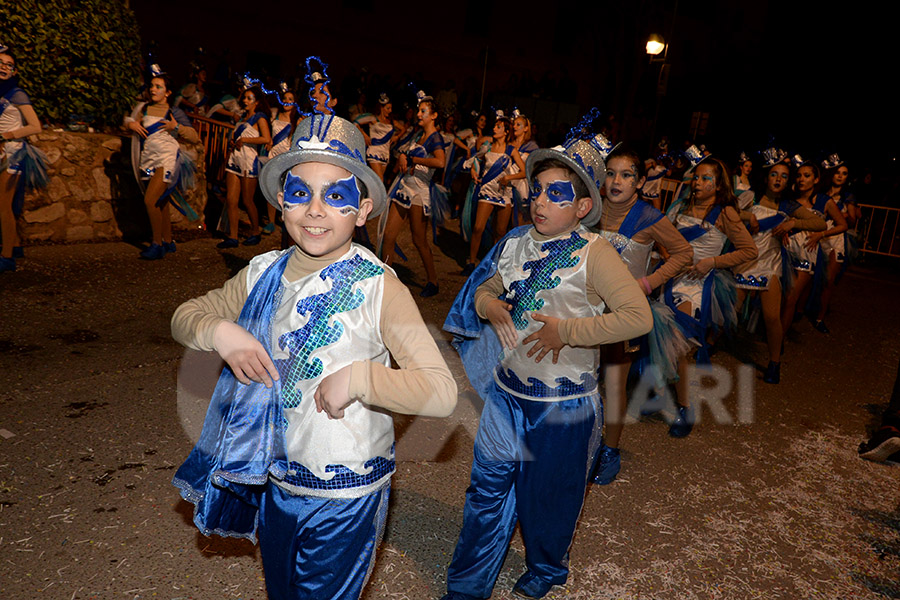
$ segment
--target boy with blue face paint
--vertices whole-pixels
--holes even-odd
[[[258,256],[222,288],[183,304],[172,317],[173,337],[192,349],[216,350],[228,364],[216,388],[199,441],[172,481],[195,506],[194,521],[202,533],[256,539],[258,534],[269,599],[357,599],[364,588],[385,523],[391,476],[395,469],[392,412],[447,417],[456,405],[456,385],[409,292],[391,270],[366,249],[350,242],[355,228],[383,210],[387,199],[381,179],[365,164],[363,137],[351,123],[328,114],[315,114],[299,123],[290,150],[271,159],[261,171],[261,186],[268,201],[282,208],[285,228],[296,245]],[[401,368],[391,369],[391,356]]]
[[[520,524],[525,547],[527,571],[517,580],[512,593],[524,598],[540,598],[568,578],[568,554],[583,501],[592,459],[599,445],[603,421],[602,401],[598,392],[599,345],[638,337],[649,331],[653,322],[646,298],[611,244],[587,228],[600,220],[600,190],[606,171],[602,136],[572,136],[563,146],[533,151],[525,162],[530,187],[532,225],[512,230],[477,267],[458,296],[443,327],[452,334],[473,387],[486,400],[475,442],[470,486],[467,491],[462,530],[448,572],[448,592],[443,600],[489,599],[516,524]]]

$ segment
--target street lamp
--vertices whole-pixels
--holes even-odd
[[[662,36],[655,34],[651,34],[646,44],[646,51],[650,58],[651,62],[659,60],[665,60],[665,53],[661,59],[657,56],[665,50],[667,50],[667,46]]]

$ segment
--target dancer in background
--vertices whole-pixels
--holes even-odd
[[[532,125],[530,120],[517,109],[512,111],[512,127],[511,144],[518,152],[523,162],[527,160],[528,154],[538,149],[538,145],[532,138]],[[518,225],[520,219],[523,223],[530,221],[530,210],[528,206],[529,195],[528,182],[524,179],[512,179],[514,209],[513,216],[513,224]],[[520,172],[517,164],[513,162],[510,166],[510,173],[514,175]]]
[[[228,221],[228,237],[216,246],[222,249],[238,247],[239,203],[241,201],[250,218],[251,228],[250,236],[242,243],[249,246],[259,244],[261,240],[258,211],[254,199],[260,166],[259,149],[272,141],[269,122],[270,110],[263,91],[259,85],[255,84],[243,91],[240,99],[244,112],[242,121],[238,123],[232,135],[233,147],[226,168],[226,206]]]
[[[391,144],[399,136],[399,131],[394,128],[392,117],[392,110],[393,106],[388,96],[383,93],[379,96],[377,114],[373,115],[367,113],[357,118],[355,122],[363,135],[366,143],[366,160],[369,165],[383,181],[386,168],[390,159]],[[368,124],[368,133],[362,126]]]
[[[16,215],[22,213],[24,202],[24,191],[46,186],[48,182],[45,168],[46,158],[43,153],[29,144],[27,137],[41,131],[41,123],[32,106],[30,98],[18,85],[16,58],[8,47],[0,43],[0,234],[2,238],[2,251],[0,255],[0,272],[16,270],[16,258],[23,258],[24,254],[16,228]]]
[[[492,143],[483,156],[483,164],[473,163],[471,167],[471,174],[475,186],[464,210],[463,220],[472,222],[471,231],[469,235],[469,256],[462,274],[469,275],[474,270],[482,242],[482,238],[489,219],[494,216],[493,229],[494,241],[505,236],[513,209],[511,181],[525,177],[525,165],[517,149],[509,143],[511,120],[498,110],[493,131]],[[513,163],[518,167],[518,172],[513,175],[510,168]],[[474,217],[467,218],[467,212],[474,212]]]
[[[282,82],[276,95],[278,107],[272,109],[272,140],[266,147],[267,153],[266,162],[289,149],[292,134],[300,117],[295,95],[288,87],[286,82]],[[261,228],[261,233],[268,235],[274,233],[277,212],[274,204],[267,203],[267,224]]]
[[[171,94],[168,78],[157,65],[152,65],[149,92],[150,102],[139,103],[125,121],[126,127],[134,132],[136,139],[132,144],[132,163],[137,165],[138,180],[144,187],[144,201],[152,229],[152,243],[139,254],[141,258],[147,260],[157,260],[177,250],[172,235],[170,204],[177,202],[176,195],[194,185],[195,164],[181,149],[177,138],[182,137],[192,143],[199,142],[199,137],[186,114],[179,108],[170,106],[169,101]]]
[[[731,176],[723,162],[711,156],[704,156],[692,145],[685,154],[694,166],[690,170],[690,195],[686,200],[677,202],[670,207],[667,216],[693,248],[693,266],[685,273],[669,281],[665,287],[664,297],[667,304],[675,311],[676,318],[686,336],[699,346],[696,359],[699,364],[708,364],[712,333],[736,325],[734,280],[728,269],[756,258],[758,252],[753,240],[741,220],[731,185]],[[685,437],[691,433],[695,418],[691,406],[687,373],[688,357],[683,357],[679,362],[679,377],[676,387],[676,418],[670,425],[669,434],[674,437]],[[722,253],[727,241],[731,241],[734,249],[726,253]]]
[[[823,252],[827,260],[827,278],[820,297],[814,300],[818,310],[813,321],[814,328],[825,335],[830,332],[824,321],[840,274],[845,270],[850,258],[850,247],[851,237],[848,232],[854,230],[861,214],[854,197],[849,188],[849,170],[838,154],[831,154],[821,163],[825,173],[823,190],[834,202],[845,218],[848,228],[843,234],[828,237],[822,240]]]
[[[797,307],[803,307],[808,298],[815,273],[825,273],[827,260],[822,251],[822,242],[825,238],[841,235],[847,230],[847,223],[842,213],[830,196],[823,193],[815,193],[820,181],[820,170],[814,162],[805,160],[799,155],[795,155],[792,161],[796,169],[796,174],[794,187],[797,202],[825,220],[827,229],[821,232],[797,231],[790,236],[788,246],[794,271],[794,279],[793,286],[784,302],[781,318],[783,331],[785,336],[798,315]]]
[[[605,187],[606,198],[598,227],[602,236],[607,239],[618,252],[647,297],[692,264],[693,248],[661,212],[639,198],[639,191],[645,181],[644,164],[636,152],[623,145],[618,145],[607,155]],[[675,317],[670,307],[650,299],[654,330],[639,339],[601,346],[601,361],[605,366],[606,417],[605,430],[593,477],[594,484],[606,485],[613,481],[620,469],[620,455],[619,448],[627,406],[626,385],[629,371],[635,361],[643,368],[656,367],[661,387],[677,378],[678,361],[692,349],[675,322]],[[664,249],[667,259],[653,273],[649,272],[651,253],[656,243]],[[603,139],[603,145],[608,148],[611,144]]]
[[[751,205],[741,213],[742,220],[746,221],[758,250],[758,257],[733,268],[737,289],[737,306],[741,307],[748,293],[758,293],[765,325],[769,360],[763,379],[766,383],[779,384],[783,335],[781,316],[782,312],[782,291],[790,288],[788,279],[784,285],[781,277],[788,278],[792,275],[787,254],[781,241],[793,230],[820,231],[825,230],[825,222],[810,209],[789,198],[790,168],[785,164],[786,152],[776,148],[769,148],[764,153],[765,189],[757,192]]]
[[[384,262],[390,266],[393,262],[396,241],[403,223],[408,219],[413,242],[422,260],[426,273],[426,284],[420,292],[421,297],[435,296],[439,290],[432,251],[427,239],[426,221],[432,212],[432,180],[435,170],[445,165],[444,144],[436,122],[438,117],[433,99],[420,91],[418,95],[418,125],[422,128],[421,135],[410,143],[409,149],[399,155],[398,166],[400,173],[389,191],[390,204],[381,247]]]

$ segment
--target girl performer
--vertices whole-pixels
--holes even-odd
[[[489,219],[496,208],[493,231],[495,241],[499,240],[506,233],[512,211],[512,189],[510,185],[511,180],[525,178],[525,165],[517,149],[508,143],[511,121],[501,111],[497,111],[497,118],[494,125],[492,143],[483,156],[483,164],[479,171],[477,163],[471,165],[471,175],[475,185],[470,199],[475,201],[477,207],[472,207],[472,201],[466,203],[469,210],[475,208],[475,215],[469,239],[470,246],[468,259],[463,274],[468,275],[474,270],[484,231]],[[519,172],[512,176],[509,166],[514,163],[518,168]],[[469,221],[464,213],[463,220]]]
[[[259,148],[272,142],[268,118],[270,112],[263,90],[255,84],[242,92],[240,100],[244,110],[244,120],[238,123],[232,135],[233,149],[226,167],[226,205],[229,232],[228,237],[216,246],[220,248],[233,248],[238,246],[239,200],[242,200],[251,222],[251,236],[244,240],[244,245],[256,245],[261,241],[258,212],[254,200],[260,164],[259,157]]]
[[[849,170],[837,154],[831,154],[821,163],[825,171],[826,193],[835,203],[845,218],[848,228],[844,234],[831,236],[822,240],[823,252],[827,260],[827,282],[821,294],[817,315],[813,325],[819,332],[828,334],[829,330],[824,321],[835,286],[849,259],[848,255],[851,238],[850,233],[854,230],[861,215],[860,210],[853,195],[848,188]]]
[[[763,153],[766,172],[766,188],[763,194],[757,195],[752,205],[741,213],[742,219],[746,221],[758,250],[758,257],[734,268],[737,289],[737,306],[742,306],[748,290],[759,293],[763,316],[765,321],[769,360],[764,376],[765,383],[777,384],[780,380],[780,366],[783,331],[781,322],[782,276],[791,277],[790,271],[784,272],[783,262],[787,257],[787,252],[783,249],[782,240],[792,230],[821,231],[825,229],[825,222],[810,210],[787,197],[791,169],[783,162],[786,156],[783,150],[770,148]]]
[[[664,295],[666,303],[675,311],[676,319],[687,336],[700,346],[697,357],[698,363],[709,364],[709,329],[735,325],[733,279],[727,269],[757,257],[757,248],[740,219],[731,185],[731,178],[723,162],[710,156],[702,156],[694,145],[686,151],[688,159],[696,165],[692,170],[689,199],[676,203],[668,210],[668,216],[693,249],[693,266],[685,273],[666,283]],[[691,432],[694,420],[689,401],[689,382],[687,376],[687,357],[682,357],[679,362],[679,379],[676,385],[677,403],[677,414],[668,431],[674,437],[685,437]],[[734,247],[732,251],[722,254],[726,241],[730,241]]]
[[[752,171],[753,165],[752,161],[746,153],[740,152],[738,160],[738,169],[734,176],[734,191],[737,196],[739,196],[744,192],[751,189],[751,185],[749,177]]]
[[[280,106],[272,110],[274,117],[272,121],[272,141],[266,146],[267,152],[266,162],[289,149],[293,132],[299,119],[300,115],[294,93],[289,89],[286,82],[281,82],[279,86],[279,92],[275,94]],[[268,235],[274,232],[276,216],[275,204],[267,203],[267,211],[268,220],[266,225],[261,228],[261,232]]]
[[[539,147],[532,137],[532,126],[530,120],[516,108],[512,112],[512,145],[518,151],[523,162],[527,160],[527,156]],[[515,206],[520,210],[522,215],[531,215],[527,204],[529,199],[528,182],[524,179],[516,179],[511,182],[513,189]],[[510,169],[511,174],[517,174],[519,170],[517,164],[511,164]],[[516,219],[519,215],[518,210],[512,218]]]
[[[391,143],[398,137],[399,131],[395,130],[392,119],[392,104],[387,94],[381,93],[379,99],[378,113],[374,116],[367,113],[356,119],[357,126],[363,134],[366,144],[366,160],[369,165],[383,181],[385,171],[390,158]],[[369,124],[368,133],[362,128],[365,124]]]
[[[816,194],[815,190],[820,180],[819,168],[814,162],[806,161],[799,155],[795,155],[792,161],[797,169],[795,181],[796,201],[821,218],[826,218],[827,230],[820,232],[798,231],[790,236],[788,245],[795,277],[793,286],[784,304],[781,317],[783,330],[786,335],[794,319],[798,303],[801,307],[808,296],[814,272],[823,271],[825,258],[822,252],[822,241],[827,238],[843,234],[847,229],[846,220],[834,201],[826,193]]]
[[[647,296],[692,264],[693,248],[661,212],[639,198],[639,190],[645,181],[644,164],[635,151],[619,144],[607,157],[605,187],[606,197],[599,225],[600,232],[617,250]],[[649,361],[658,368],[663,379],[675,380],[679,358],[691,349],[677,326],[672,309],[652,299],[650,305],[654,323],[653,330],[637,346],[624,342],[601,346],[602,363],[607,365],[605,378],[608,409],[605,430],[593,481],[602,485],[612,483],[620,468],[619,446],[626,409],[626,380],[632,363],[638,355],[649,356]],[[668,254],[667,260],[652,273],[648,275],[652,249],[657,242]]]
[[[411,143],[407,151],[399,155],[398,166],[400,172],[389,192],[391,202],[381,245],[384,263],[391,265],[396,241],[401,226],[408,216],[413,242],[424,264],[427,282],[420,293],[421,297],[435,296],[439,291],[433,255],[426,236],[426,219],[431,215],[432,178],[435,170],[444,166],[445,160],[442,137],[436,126],[437,113],[433,99],[420,90],[417,95],[419,99],[417,112],[418,124],[422,129],[421,135]]]
[[[147,260],[158,260],[177,249],[172,234],[169,202],[176,202],[177,189],[184,190],[193,186],[194,163],[180,148],[177,138],[179,136],[193,143],[199,142],[199,136],[191,126],[191,122],[181,109],[168,105],[171,94],[168,78],[157,65],[152,65],[149,91],[150,101],[138,104],[125,120],[126,127],[134,132],[136,138],[132,144],[132,163],[137,166],[139,184],[144,185],[144,201],[152,229],[152,242],[149,247],[140,252],[140,258]]]
[[[47,182],[45,167],[46,159],[42,152],[29,144],[26,137],[41,131],[41,124],[26,93],[18,87],[18,81],[15,58],[7,46],[0,44],[0,234],[2,238],[2,252],[0,256],[0,272],[16,270],[15,257],[23,258],[23,252],[16,229],[15,215],[22,211],[24,200],[24,188],[32,189],[45,186]]]

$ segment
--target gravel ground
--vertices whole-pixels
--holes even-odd
[[[275,247],[271,237],[261,247],[219,252],[211,238],[196,235],[163,261],[139,262],[136,249],[122,242],[29,248],[18,272],[0,275],[0,597],[12,599],[265,599],[258,548],[248,542],[204,537],[191,524],[191,510],[169,481],[192,446],[218,366],[216,356],[184,350],[169,337],[169,318],[178,303],[218,286],[257,253]],[[662,416],[631,420],[623,439],[623,470],[613,485],[590,488],[572,550],[570,583],[553,589],[548,598],[726,598],[900,598],[900,515],[896,467],[858,460],[855,447],[873,427],[889,393],[898,362],[900,322],[892,304],[900,293],[900,278],[888,263],[858,267],[847,275],[837,293],[826,337],[802,321],[788,340],[781,385],[764,385],[759,369],[766,356],[761,336],[743,333],[715,356],[719,384],[733,387],[721,403],[730,424],[706,411],[691,437],[670,439]],[[480,405],[439,325],[464,279],[456,274],[464,251],[455,233],[445,232],[436,253],[442,293],[424,301],[416,295],[424,283],[420,261],[407,237],[400,240],[410,262],[396,269],[410,287],[460,387],[458,411],[448,420],[397,417],[398,467],[393,483],[389,524],[364,599],[436,599],[443,593],[447,566],[458,535]],[[493,598],[510,598],[509,588],[524,568],[523,543],[515,536]]]

